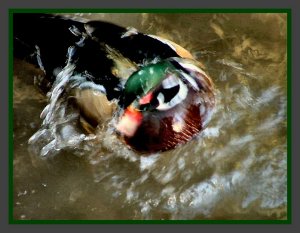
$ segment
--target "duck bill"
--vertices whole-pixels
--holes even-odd
[[[123,135],[129,137],[133,137],[136,132],[138,128],[141,124],[143,119],[143,116],[141,112],[137,110],[130,106],[125,111],[120,120],[116,126],[117,131]]]

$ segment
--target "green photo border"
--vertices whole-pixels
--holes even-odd
[[[9,78],[8,86],[9,92],[8,121],[9,129],[9,187],[9,224],[291,224],[292,222],[292,190],[291,183],[292,185],[291,147],[291,141],[292,129],[291,125],[292,119],[292,111],[291,107],[292,95],[291,81],[292,70],[291,63],[292,53],[291,49],[292,43],[291,33],[292,13],[291,9],[223,9],[140,9],[117,9],[115,8],[95,9],[23,9],[17,8],[19,9],[9,9],[9,47]],[[14,117],[13,110],[13,30],[13,13],[192,13],[274,13],[287,13],[287,190],[287,220],[15,220],[13,216],[13,204],[14,206],[13,195],[14,191],[13,186],[13,158],[14,154],[13,127],[13,121]]]

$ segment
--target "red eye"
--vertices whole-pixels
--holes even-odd
[[[151,99],[152,101],[153,96],[153,92],[149,92],[148,94],[139,99],[139,104],[142,105],[150,103]]]

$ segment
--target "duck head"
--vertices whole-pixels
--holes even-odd
[[[156,152],[169,150],[175,148],[176,146],[187,142],[197,135],[207,124],[210,118],[215,102],[213,90],[213,85],[207,74],[193,60],[180,58],[170,58],[144,67],[130,76],[125,85],[123,96],[123,105],[124,109],[121,113],[117,124],[116,129],[121,138],[133,149],[139,152]]]

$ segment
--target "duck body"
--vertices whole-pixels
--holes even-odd
[[[54,110],[63,105],[67,106],[71,104],[76,107],[79,113],[78,121],[82,124],[87,134],[94,133],[94,129],[115,119],[114,130],[121,141],[134,150],[143,154],[170,150],[189,141],[203,130],[208,123],[215,104],[213,83],[209,77],[195,60],[189,52],[175,43],[162,38],[141,33],[131,28],[126,29],[110,23],[98,21],[78,22],[60,17],[41,14],[14,14],[14,56],[24,59],[31,57],[29,61],[34,63],[45,72],[45,78],[49,84],[50,102],[41,115],[44,119],[43,125],[52,124]],[[35,30],[23,28],[22,25],[35,25]],[[34,59],[27,54],[34,54]],[[64,116],[60,115],[63,121]],[[36,29],[41,27],[41,31]]]

